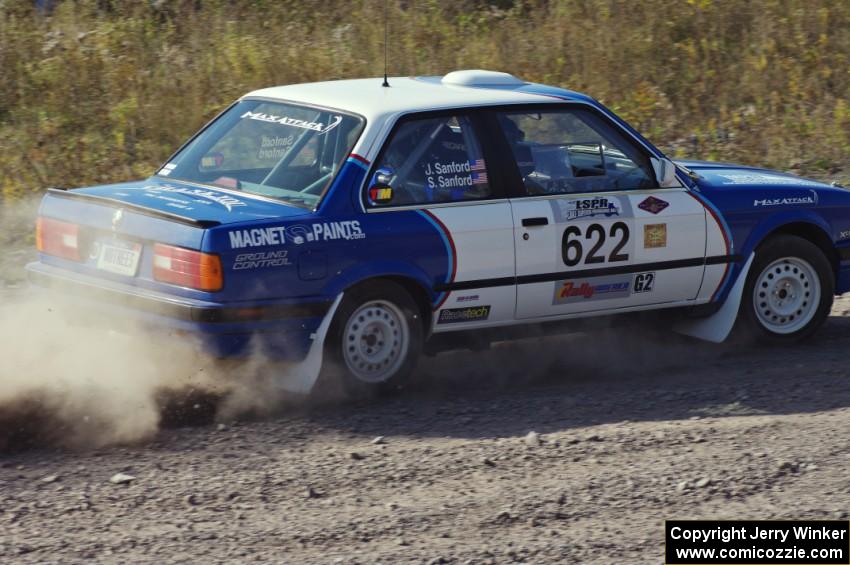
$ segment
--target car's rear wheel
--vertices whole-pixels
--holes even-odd
[[[326,360],[322,372],[322,379],[326,385],[330,382],[339,383],[347,394],[389,390],[399,388],[412,372],[421,353],[423,344],[423,328],[422,317],[416,303],[403,287],[390,281],[373,281],[347,291],[335,315],[326,339]]]
[[[738,322],[749,335],[760,340],[777,342],[801,340],[811,336],[826,319],[832,306],[834,290],[834,277],[829,261],[820,249],[809,241],[795,236],[782,235],[771,238],[758,248],[745,285]]]

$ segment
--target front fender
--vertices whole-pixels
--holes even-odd
[[[763,219],[751,230],[743,244],[739,247],[741,255],[747,257],[765,240],[772,234],[791,224],[809,224],[819,228],[831,242],[832,227],[821,215],[810,209],[789,209],[778,211]]]

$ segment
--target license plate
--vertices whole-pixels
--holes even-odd
[[[134,243],[118,241],[112,241],[108,242],[100,242],[100,250],[97,261],[97,268],[106,271],[117,274],[128,276],[135,276],[137,271],[142,247],[140,243]]]

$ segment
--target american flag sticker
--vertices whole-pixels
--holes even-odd
[[[488,180],[487,173],[483,172],[478,173],[474,171],[471,175],[472,180],[472,184],[487,184]]]
[[[478,159],[469,161],[471,171],[485,171],[486,167],[484,159]]]

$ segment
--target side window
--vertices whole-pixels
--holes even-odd
[[[557,109],[537,112],[514,112],[497,114],[497,119],[508,142],[529,195],[576,193],[657,188],[657,184],[648,158],[609,123],[588,111],[577,109]]]
[[[408,120],[399,124],[382,151],[374,169],[367,199],[371,207],[379,207],[476,200],[490,197],[492,193],[482,152],[469,118],[465,116],[444,117]],[[374,182],[380,176],[380,184]]]

